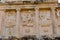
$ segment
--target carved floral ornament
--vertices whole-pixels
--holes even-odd
[[[43,27],[50,27],[51,24],[42,24],[44,25],[40,25]]]
[[[48,31],[49,30],[45,29],[44,32],[47,33]]]
[[[30,29],[26,29],[25,32],[28,33],[30,32]]]
[[[9,27],[10,28],[12,28],[17,25],[13,22],[7,22],[6,25],[7,29]]]

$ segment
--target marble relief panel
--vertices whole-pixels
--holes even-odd
[[[6,33],[7,34],[11,36],[15,35],[15,31],[13,30],[15,30],[16,22],[16,13],[13,9],[13,11],[9,10],[10,11],[6,11],[5,22],[5,27],[6,31],[5,29]],[[11,32],[11,30],[12,30],[12,31]]]
[[[30,30],[34,30],[35,18],[35,12],[30,10],[27,10],[27,9],[23,11],[22,10],[21,14],[22,26],[23,28],[22,29],[24,33],[24,34],[28,35],[31,34],[32,36],[33,32],[33,31]]]
[[[24,26],[29,27],[33,27],[34,23],[34,19],[35,13],[32,11],[31,10],[27,11],[21,12],[21,16],[22,24],[23,28]]]
[[[11,26],[9,27],[14,26],[17,24],[15,24],[16,22],[16,13],[13,11],[9,12],[6,12],[6,26]]]
[[[50,10],[40,10],[39,16],[39,20],[40,30],[40,34],[42,35],[46,35],[50,34],[50,31],[52,34],[52,22],[50,12]]]
[[[45,26],[45,23],[47,27],[48,25],[52,23],[50,23],[51,21],[50,11],[42,10],[41,12],[40,10],[39,19],[42,25],[43,23]]]

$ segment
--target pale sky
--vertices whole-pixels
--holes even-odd
[[[58,0],[58,3],[60,3],[60,0]]]

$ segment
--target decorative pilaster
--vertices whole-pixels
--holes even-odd
[[[53,36],[52,34],[53,38],[56,34],[56,30],[54,29],[56,29],[56,25],[55,21],[56,21],[55,9],[55,8],[52,7],[51,9],[51,13],[52,23],[52,28]]]
[[[4,24],[5,14],[5,10],[1,10],[0,16],[1,14],[0,18],[1,17],[0,21],[1,19],[1,27],[0,25],[1,29],[0,27],[1,33],[0,31],[1,36],[0,34],[1,37],[5,36],[4,31]]]
[[[35,15],[36,27],[35,25],[36,30],[35,28],[36,32],[35,30],[36,35],[40,35],[40,34],[39,30],[40,32],[39,28],[39,24],[38,26],[39,20],[39,8],[37,6],[35,9]]]
[[[19,39],[20,35],[20,9],[16,9],[17,11],[17,17],[16,21],[17,19],[16,26],[16,32],[17,30],[16,34],[18,35],[16,35]]]
[[[17,13],[16,11],[17,15],[16,21],[17,19],[16,24],[16,37],[20,37],[18,36],[19,34],[17,33],[19,33],[18,29],[19,25],[19,9],[16,9]]]
[[[5,21],[6,17],[5,19],[6,15],[6,11],[5,13],[6,10],[5,9],[3,13],[2,24],[1,22],[2,26],[2,38],[8,38],[9,34],[8,36],[5,26]]]

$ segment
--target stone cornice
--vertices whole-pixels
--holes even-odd
[[[57,2],[52,2],[54,1],[50,2],[45,2],[33,1],[10,1],[12,2],[6,1],[8,2],[1,2],[0,5],[3,5],[1,4],[6,5],[31,5],[29,4],[33,5],[42,4],[50,4],[59,3]]]

